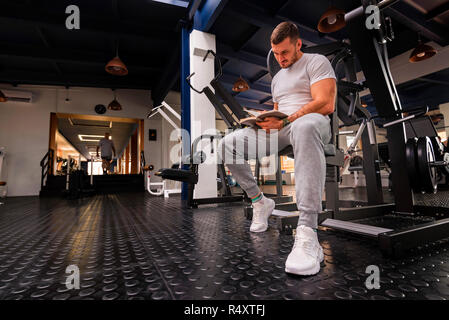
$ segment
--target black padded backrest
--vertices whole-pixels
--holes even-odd
[[[272,78],[279,72],[281,68],[279,65],[279,64],[274,56],[274,55],[271,49],[270,50],[267,56],[267,67],[270,74]]]

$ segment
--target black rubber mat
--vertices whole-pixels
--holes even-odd
[[[319,239],[324,249],[325,259],[319,274],[311,277],[288,276],[284,271],[285,262],[295,239],[291,236],[280,235],[272,224],[266,233],[254,234],[249,232],[250,221],[246,220],[241,206],[200,208],[195,210],[181,210],[179,198],[174,196],[167,200],[142,193],[118,195],[101,195],[79,200],[24,198],[10,198],[0,208],[0,299],[184,299],[449,299],[449,242],[441,241],[419,249],[403,260],[389,260],[382,257],[375,243],[328,231],[319,230]],[[70,265],[78,265],[81,274],[80,289],[68,289],[65,283],[68,275],[65,268]],[[365,282],[369,275],[365,271],[370,264],[380,268],[380,289],[367,289]]]

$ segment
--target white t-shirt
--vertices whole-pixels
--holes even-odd
[[[318,54],[310,54],[304,53],[298,61],[288,68],[281,69],[273,78],[271,86],[273,102],[278,103],[278,110],[286,114],[290,115],[296,112],[305,105],[312,101],[311,89],[311,85],[321,80],[328,78],[336,79],[334,71],[330,62],[325,56]]]
[[[101,153],[101,157],[105,157],[110,158],[112,157],[112,146],[114,146],[113,141],[105,138],[102,138],[99,142],[100,149]]]

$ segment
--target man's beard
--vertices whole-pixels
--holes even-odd
[[[292,58],[292,62],[288,65],[283,68],[290,68],[295,62],[299,60],[298,54],[295,50],[294,56]]]

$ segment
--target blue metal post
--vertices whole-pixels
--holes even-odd
[[[189,46],[190,29],[187,25],[182,28],[181,41],[181,77],[180,81],[181,91],[181,126],[183,130],[182,148],[182,152],[183,156],[189,155],[191,152],[191,142],[190,136],[191,130],[190,125],[191,121],[190,110],[190,88],[186,82],[186,78],[190,75],[190,44]],[[182,192],[181,196],[182,200],[187,200],[188,192],[187,193],[188,187],[187,183],[182,183]]]

